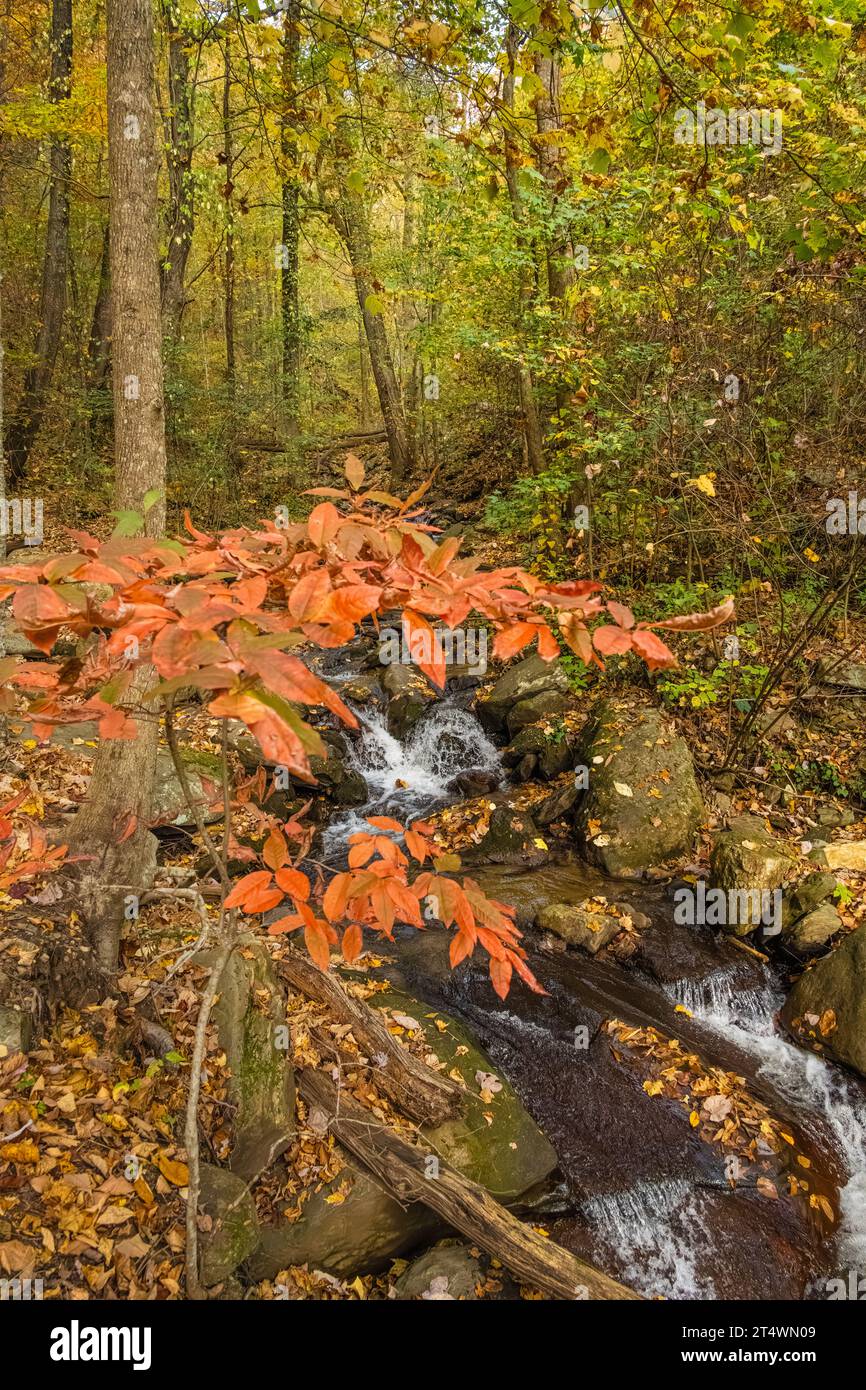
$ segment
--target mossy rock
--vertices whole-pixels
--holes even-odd
[[[480,697],[476,703],[476,712],[487,733],[504,734],[508,725],[508,716],[515,706],[530,701],[544,692],[556,694],[567,698],[570,688],[567,675],[559,661],[546,662],[535,652],[511,667],[499,678],[491,689]],[[510,732],[515,733],[521,726],[535,721],[527,717]],[[541,708],[535,718],[551,711]],[[558,708],[565,708],[565,699]]]
[[[464,1113],[435,1127],[423,1127],[421,1133],[430,1144],[430,1156],[439,1156],[465,1176],[480,1184],[501,1202],[513,1202],[550,1175],[558,1163],[554,1149],[523,1106],[514,1090],[459,1021],[440,1011],[432,1011],[402,991],[390,990],[375,994],[369,1001],[372,1006],[415,1019],[424,1033],[428,1047],[444,1065],[445,1074],[461,1078],[466,1089]],[[489,1092],[489,1099],[480,1095],[483,1088],[477,1079],[478,1073],[494,1077],[499,1089]]]
[[[574,764],[574,740],[569,735],[565,725],[561,720],[555,718],[523,727],[503,752],[503,760],[508,767],[516,766],[527,754],[535,758],[535,770],[542,778],[549,779],[557,776]]]
[[[548,846],[528,812],[504,805],[494,810],[490,818],[488,828],[482,839],[462,856],[466,863],[483,863],[531,866],[545,862],[549,857]]]
[[[611,875],[634,877],[672,858],[691,851],[705,812],[688,746],[658,709],[624,700],[606,699],[596,706],[580,738],[575,764],[589,768],[589,784],[577,807],[575,827],[588,859]]]
[[[782,1009],[782,1022],[796,1040],[825,1054],[866,1076],[866,927],[861,926],[846,936],[836,948],[804,973],[795,984]]]
[[[210,1164],[202,1164],[199,1209],[210,1221],[210,1229],[203,1232],[201,1238],[200,1275],[203,1284],[209,1286],[224,1282],[258,1247],[260,1236],[259,1225],[254,1201],[246,1182],[230,1171]]]
[[[295,1090],[294,1073],[288,1054],[288,1033],[284,997],[266,946],[250,937],[233,953],[220,981],[220,993],[214,1012],[221,1044],[227,1053],[231,1074],[229,1091],[238,1108],[234,1123],[234,1145],[230,1162],[232,1171],[250,1182],[288,1148],[295,1130],[294,1107]]]
[[[220,755],[181,744],[180,756],[185,770],[191,796],[201,809],[206,823],[214,823],[222,818],[222,760]],[[177,775],[171,753],[167,748],[160,748],[157,753],[152,812],[154,821],[165,825],[190,826],[195,824],[195,819],[187,803],[183,788]]]
[[[728,828],[717,836],[710,858],[711,884],[728,892],[732,890],[749,893],[751,898],[742,914],[725,925],[725,930],[737,936],[746,936],[761,923],[760,895],[778,890],[792,869],[793,858],[787,847],[772,835],[761,818],[754,816],[738,816],[731,820]]]

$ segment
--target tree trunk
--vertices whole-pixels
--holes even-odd
[[[561,65],[555,47],[549,55],[537,54],[534,61],[535,74],[542,86],[535,102],[538,138],[537,145],[537,163],[548,190],[550,228],[545,243],[549,300],[560,313],[566,293],[575,280],[575,270],[569,230],[562,216],[561,200],[567,184],[562,147],[558,144],[555,132],[561,128]]]
[[[71,149],[65,137],[51,141],[48,213],[40,304],[40,321],[36,345],[36,362],[26,373],[22,398],[9,429],[6,484],[14,488],[24,476],[30,453],[41,426],[55,362],[60,344],[66,301],[66,283],[69,246],[69,182],[71,174]],[[51,71],[48,88],[49,101],[56,104],[68,99],[70,92],[72,60],[72,0],[53,0],[51,22]]]
[[[288,0],[284,21],[282,68],[282,94],[283,108],[280,123],[282,170],[282,217],[280,258],[281,276],[282,397],[284,403],[286,432],[295,437],[300,431],[301,332],[299,275],[300,185],[297,175],[298,148],[297,143],[298,116],[297,103],[298,64],[300,41],[300,0]]]
[[[531,310],[533,298],[533,280],[529,267],[530,251],[526,234],[525,217],[518,181],[519,166],[514,138],[514,68],[518,41],[514,26],[510,24],[506,41],[506,50],[508,57],[508,70],[504,80],[503,103],[507,113],[504,135],[506,181],[520,258],[518,297],[519,328]],[[530,471],[537,476],[545,467],[543,437],[531,369],[522,356],[517,365],[517,381],[527,461]]]
[[[105,384],[111,362],[111,305],[110,282],[110,244],[109,225],[106,221],[103,237],[98,286],[93,311],[88,349],[88,381],[92,389],[102,388]]]
[[[234,302],[235,298],[235,264],[234,211],[232,198],[234,161],[231,122],[231,52],[230,29],[226,28],[222,109],[223,139],[223,158],[225,178],[226,225],[225,234],[224,273],[225,284],[224,329],[226,364],[226,382],[230,400],[234,399],[236,379]]]
[[[162,305],[167,331],[174,338],[179,336],[183,313],[186,306],[185,276],[192,243],[194,220],[192,172],[193,148],[192,95],[187,47],[188,38],[181,26],[178,0],[163,0],[162,9],[168,40],[168,86],[169,108],[166,124],[167,163],[169,190],[166,261],[162,271]]]
[[[362,199],[348,188],[341,176],[340,196],[334,212],[335,225],[344,244],[353,273],[358,303],[369,349],[370,363],[388,440],[392,467],[391,488],[398,491],[410,475],[414,462],[411,440],[405,417],[400,390],[382,313],[373,311],[369,301],[375,294],[369,221]]]
[[[110,203],[110,267],[113,307],[113,389],[115,432],[115,497],[118,508],[144,511],[143,499],[150,490],[160,489],[162,498],[146,513],[145,534],[158,536],[164,528],[166,459],[161,334],[157,185],[158,173],[155,139],[154,36],[151,0],[107,0],[107,84]],[[99,970],[108,976],[116,969],[125,894],[145,892],[155,866],[155,839],[146,826],[151,813],[158,726],[152,712],[139,722],[139,734],[133,741],[103,740],[97,751],[87,799],[70,827],[70,845],[91,857],[81,873],[82,905]],[[154,678],[152,668],[139,668],[124,703],[134,709]]]

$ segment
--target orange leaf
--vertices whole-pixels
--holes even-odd
[[[361,952],[363,945],[363,935],[359,923],[353,923],[348,926],[343,935],[342,942],[342,953],[346,961],[350,963],[357,959]]]

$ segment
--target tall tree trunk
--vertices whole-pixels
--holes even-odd
[[[110,242],[109,225],[107,221],[104,230],[98,283],[91,324],[88,351],[88,381],[92,389],[101,388],[105,383],[109,371],[111,356],[111,305],[110,282]]]
[[[358,302],[368,345],[371,368],[383,418],[392,465],[391,486],[395,491],[402,486],[412,471],[414,460],[410,433],[407,426],[400,390],[382,313],[373,311],[369,304],[372,295],[375,299],[370,228],[366,209],[361,198],[347,187],[341,178],[340,196],[333,212],[335,226],[344,244],[353,274]]]
[[[562,216],[562,197],[568,182],[562,149],[555,134],[561,129],[561,66],[555,46],[548,54],[536,54],[534,62],[535,74],[541,85],[535,103],[538,138],[536,143],[538,168],[547,186],[550,217],[550,229],[545,240],[549,300],[560,313],[566,293],[575,280],[575,270],[569,229]]]
[[[508,68],[504,81],[503,102],[507,115],[504,127],[505,173],[518,247],[521,256],[519,272],[518,299],[518,315],[521,323],[531,310],[533,298],[533,278],[529,261],[531,253],[527,238],[525,212],[522,204],[518,180],[519,165],[514,135],[514,71],[518,40],[514,25],[509,25],[506,42]],[[545,467],[543,437],[531,369],[522,356],[517,365],[517,381],[527,462],[532,473],[538,475]]]
[[[107,0],[107,90],[110,199],[110,266],[113,306],[113,388],[115,431],[115,495],[118,508],[144,512],[144,496],[154,488],[162,491],[160,501],[147,512],[145,534],[158,536],[164,528],[166,459],[162,369],[157,185],[158,171],[155,135],[154,38],[152,0]],[[81,873],[82,904],[99,968],[108,976],[117,966],[125,894],[145,892],[155,866],[155,839],[146,826],[151,814],[158,727],[152,712],[138,720],[138,736],[132,741],[104,740],[97,750],[88,796],[70,828],[70,843],[77,851],[93,857]],[[152,668],[140,668],[124,700],[134,710],[154,678]]]
[[[225,298],[224,307],[224,330],[226,365],[226,382],[230,399],[234,399],[236,379],[235,344],[235,259],[234,208],[232,198],[234,161],[231,122],[231,52],[230,29],[226,27],[222,108],[223,140],[223,159],[225,178],[226,221],[224,263]]]
[[[297,175],[298,146],[297,137],[299,114],[297,108],[298,65],[300,42],[300,0],[288,0],[284,18],[283,50],[281,75],[283,107],[280,124],[282,171],[281,199],[282,203],[281,282],[282,390],[287,434],[293,436],[299,434],[300,424],[301,329],[299,275],[300,204],[300,184]]]
[[[26,373],[22,397],[9,430],[6,485],[15,487],[24,475],[32,448],[41,426],[55,362],[60,345],[66,301],[66,284],[69,247],[69,182],[71,174],[71,149],[66,138],[53,139],[50,147],[48,215],[40,301],[40,320],[36,345],[36,362]],[[49,100],[56,104],[69,98],[72,62],[72,0],[53,0],[51,20],[51,72],[48,87]]]
[[[169,191],[166,258],[162,271],[162,304],[167,332],[175,339],[179,335],[186,302],[185,283],[186,269],[192,245],[194,217],[192,171],[193,151],[193,112],[187,36],[181,25],[179,0],[163,0],[162,9],[168,41],[168,86],[169,108],[166,121],[167,162]]]

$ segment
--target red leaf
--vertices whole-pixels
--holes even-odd
[[[392,818],[381,816],[371,816],[365,818],[368,823],[381,830],[392,831],[402,834],[404,830],[403,825]]]
[[[297,869],[289,867],[287,868],[279,868],[275,874],[276,883],[282,890],[301,902],[307,901],[310,893],[310,883],[305,874]]]
[[[510,960],[504,959],[491,958],[489,968],[491,981],[495,992],[503,1000],[508,996],[512,974],[512,965]]]
[[[344,470],[344,475],[353,491],[357,493],[363,483],[365,472],[365,467],[361,460],[353,453],[348,453],[346,457],[346,462]]]
[[[539,630],[536,626],[531,624],[518,623],[508,628],[503,629],[497,633],[494,644],[494,654],[498,659],[507,660],[514,656],[534,639]]]
[[[622,654],[631,650],[632,644],[632,636],[616,625],[606,625],[595,629],[592,638],[595,648],[604,655]]]
[[[312,543],[318,548],[328,543],[333,537],[340,524],[342,519],[340,514],[331,502],[323,502],[313,509],[307,523],[307,530]]]
[[[444,688],[446,675],[444,654],[441,648],[436,632],[428,621],[407,607],[403,614],[403,629],[411,657],[415,665],[440,688]]]
[[[608,600],[606,606],[608,611],[618,625],[627,630],[633,628],[635,623],[634,615],[629,608],[612,600]]]
[[[677,664],[677,657],[656,634],[646,629],[638,629],[631,634],[633,648],[644,660],[650,670],[665,669]]]
[[[674,631],[700,631],[709,630],[728,621],[734,616],[735,604],[734,598],[729,596],[719,605],[713,609],[706,612],[688,614],[662,621],[641,625],[656,627]]]
[[[363,935],[359,923],[352,923],[345,930],[342,940],[342,953],[346,962],[351,963],[358,958],[363,947]]]
[[[265,843],[262,852],[262,858],[267,866],[273,870],[281,869],[288,857],[288,849],[284,837],[277,827],[273,827]]]
[[[314,962],[324,971],[329,970],[330,956],[328,941],[323,929],[320,924],[316,923],[312,925],[306,925],[304,929],[305,942],[309,953]]]
[[[225,900],[224,906],[228,908],[237,907],[243,907],[251,891],[270,884],[273,880],[270,872],[266,870],[258,870],[250,874],[246,875],[237,882]]]

